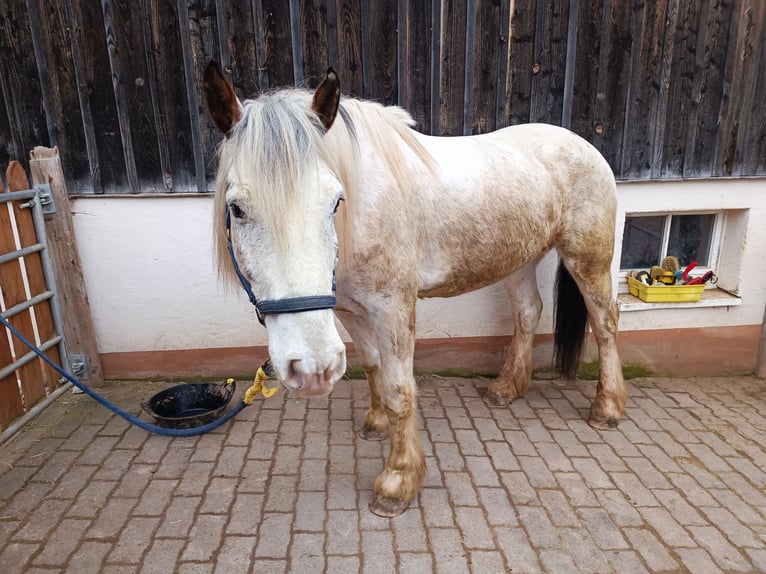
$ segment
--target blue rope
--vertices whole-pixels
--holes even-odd
[[[148,423],[120,408],[92,390],[58,365],[49,358],[37,347],[25,337],[0,314],[0,321],[18,338],[57,372],[76,387],[105,407],[131,423],[143,429],[156,434],[175,437],[187,437],[200,435],[219,427],[240,412],[248,405],[242,401],[221,417],[207,424],[197,427],[185,429],[171,429]]]

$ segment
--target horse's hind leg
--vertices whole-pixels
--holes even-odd
[[[611,274],[607,260],[598,268],[592,265],[588,267],[578,265],[564,257],[565,264],[576,283],[583,297],[588,313],[588,321],[597,343],[599,356],[599,377],[595,399],[591,405],[588,423],[595,428],[603,429],[616,427],[624,412],[627,399],[627,388],[622,373],[622,368],[617,347],[617,329],[619,310],[611,291]]]
[[[388,416],[382,403],[380,395],[381,375],[381,363],[372,328],[361,318],[348,312],[336,312],[339,318],[354,341],[354,347],[366,376],[368,382],[370,394],[370,405],[366,411],[362,429],[359,434],[362,439],[370,441],[380,441],[388,438]]]
[[[485,403],[491,406],[504,406],[525,393],[531,379],[532,369],[532,355],[534,338],[542,309],[542,302],[538,289],[536,278],[536,267],[539,260],[535,260],[506,279],[503,283],[510,297],[515,327],[513,338],[504,364],[498,377],[490,385],[483,399]]]

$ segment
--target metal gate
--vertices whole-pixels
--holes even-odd
[[[35,342],[51,359],[67,368],[68,364],[63,334],[62,318],[51,259],[46,244],[44,213],[55,211],[49,185],[30,186],[25,172],[18,162],[11,162],[7,169],[8,192],[0,193],[0,313],[28,339]],[[66,389],[68,385],[60,387],[57,373],[10,333],[7,328],[0,330],[0,432],[0,443],[13,433],[19,422],[28,418]]]

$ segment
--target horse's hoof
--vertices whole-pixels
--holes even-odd
[[[600,430],[608,430],[617,428],[618,424],[618,419],[614,418],[609,418],[597,420],[592,418],[587,421],[590,427]]]
[[[366,441],[370,441],[375,442],[386,440],[389,436],[388,430],[380,430],[364,425],[362,429],[359,433],[360,438]]]
[[[410,505],[410,501],[408,499],[407,501],[393,498],[383,497],[377,494],[374,499],[370,501],[369,506],[370,511],[379,516],[384,517],[394,517],[399,515],[405,511]]]
[[[489,406],[506,406],[510,404],[511,400],[503,396],[496,393],[490,389],[487,389],[483,398],[484,403]]]

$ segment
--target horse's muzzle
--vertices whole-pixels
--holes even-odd
[[[299,360],[290,361],[287,378],[282,381],[285,386],[294,392],[295,397],[299,398],[328,395],[333,389],[336,382],[344,375],[346,364],[345,351],[337,354],[326,368],[320,371],[308,367],[307,361]]]

